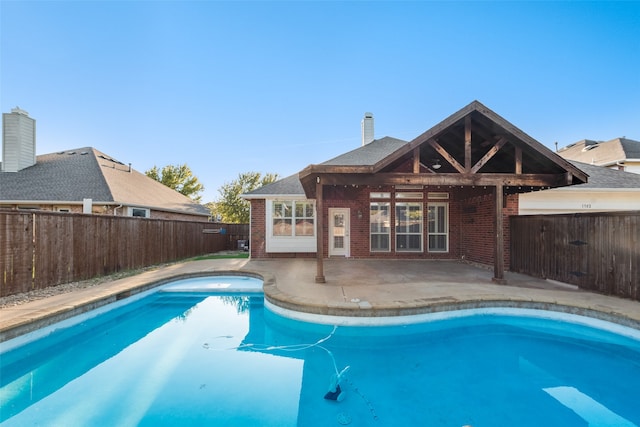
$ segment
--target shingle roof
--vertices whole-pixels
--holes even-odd
[[[194,202],[187,197],[140,173],[121,162],[91,147],[86,147],[37,156],[35,165],[17,172],[0,172],[0,201],[57,202],[81,202],[86,198],[92,199],[94,203],[124,204],[168,211],[181,212],[197,215],[209,215],[208,209]]]
[[[640,174],[621,171],[605,167],[588,164],[575,161],[569,161],[575,166],[582,170],[590,176],[587,183],[575,185],[568,187],[562,187],[568,191],[578,189],[636,189],[640,190]]]
[[[402,140],[390,137],[383,137],[322,163],[323,165],[342,166],[369,166],[375,164],[408,142]],[[255,196],[276,195],[304,195],[304,190],[300,181],[297,173],[270,184],[268,184],[244,195],[248,198],[255,198]]]
[[[259,188],[243,195],[249,198],[262,198],[263,196],[278,195],[291,195],[295,196],[304,195],[304,191],[301,183],[298,177],[298,174],[294,174]]]
[[[375,164],[382,160],[402,146],[408,143],[402,140],[390,137],[385,137],[373,141],[365,145],[331,159],[322,163],[322,165],[341,166],[370,166]]]
[[[625,153],[627,159],[640,159],[640,141],[633,140],[624,138],[619,138],[621,144]]]
[[[640,141],[623,138],[618,138],[607,141],[582,140],[559,150],[558,154],[565,159],[579,161],[585,163],[599,165],[606,165],[627,159],[636,159],[640,158]]]

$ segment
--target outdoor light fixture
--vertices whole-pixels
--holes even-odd
[[[439,169],[441,166],[439,159],[436,159],[433,161],[432,168],[435,170]]]
[[[358,209],[357,214],[358,219],[362,219],[362,212],[363,211],[359,210]]]

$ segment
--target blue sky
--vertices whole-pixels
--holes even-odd
[[[360,146],[360,121],[366,111],[375,114],[375,137],[390,136],[410,140],[476,99],[551,149],[585,139],[607,140],[622,136],[640,140],[640,2],[514,2],[256,1],[0,1],[0,105],[4,114],[18,105],[37,120],[37,154],[91,146],[143,172],[153,166],[186,163],[205,186],[203,202],[216,200],[220,186],[246,171],[273,172],[283,177]]]

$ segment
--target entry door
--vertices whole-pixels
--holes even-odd
[[[347,208],[330,208],[328,214],[329,212],[329,256],[342,256],[349,257],[350,240],[349,242],[350,228],[349,222],[350,214],[350,210]]]

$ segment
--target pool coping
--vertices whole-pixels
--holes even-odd
[[[315,262],[308,260],[293,260],[287,259],[264,261],[236,260],[215,260],[191,261],[161,268],[101,285],[0,310],[0,342],[2,342],[176,280],[214,275],[246,275],[263,279],[265,300],[282,308],[307,313],[333,316],[368,317],[399,316],[475,308],[494,307],[532,308],[581,315],[640,329],[640,302],[571,289],[564,285],[527,277],[511,276],[514,286],[491,283],[490,272],[454,263],[428,265],[431,275],[440,279],[426,282],[424,275],[425,262],[372,263],[360,260],[327,260],[328,267],[335,268],[328,284],[316,284],[314,280]],[[463,274],[474,274],[474,283],[465,282],[467,276],[456,276],[451,269],[464,269]],[[432,271],[444,267],[450,277],[438,276]],[[385,271],[395,278],[393,284],[388,283]],[[367,283],[357,280],[364,272],[368,277]],[[391,268],[396,268],[397,272],[387,272]],[[378,273],[375,268],[386,270]]]

